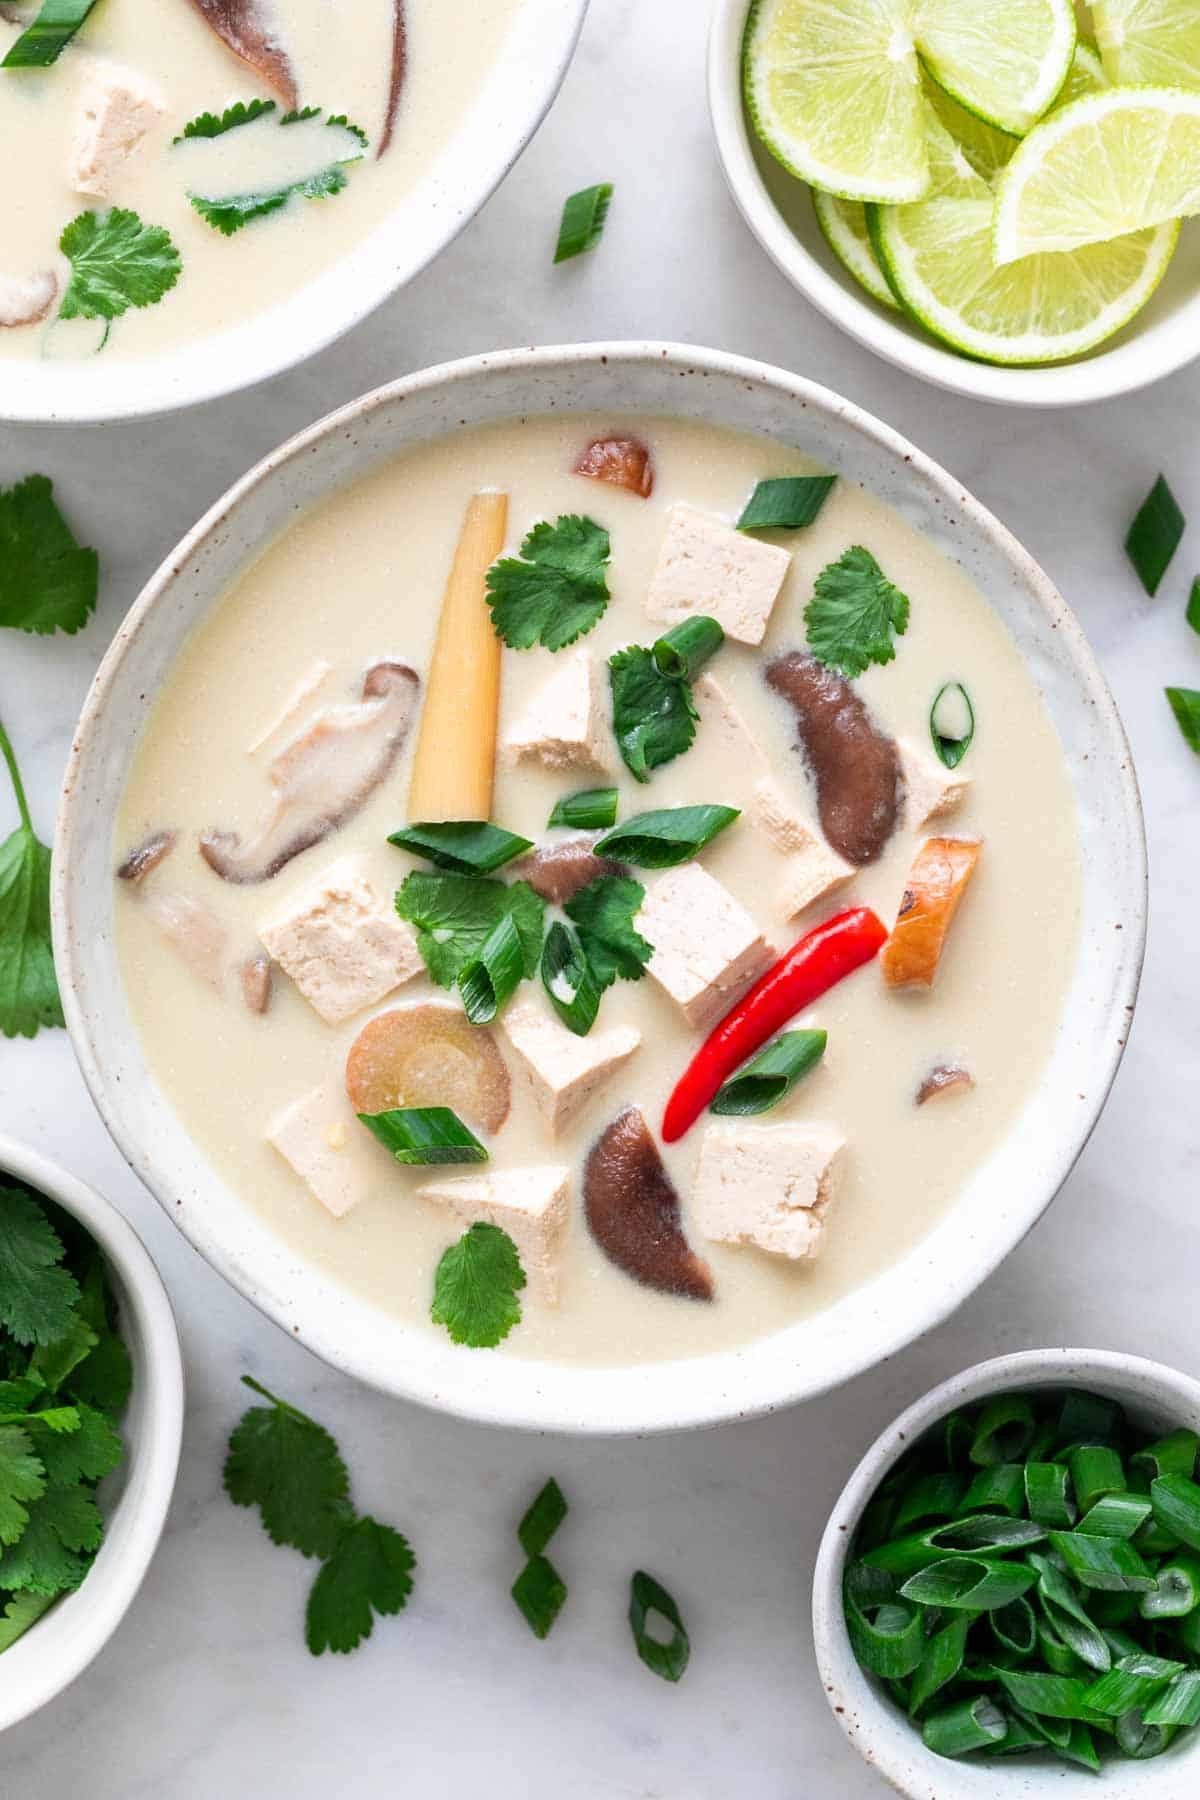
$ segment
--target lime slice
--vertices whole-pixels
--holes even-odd
[[[943,89],[929,80],[925,97],[978,173],[991,182],[1011,159],[1021,140],[990,125],[960,105]],[[1099,57],[1094,49],[1080,41],[1077,46],[1069,74],[1054,106],[1059,107],[1109,84]]]
[[[856,281],[877,301],[894,310],[898,310],[898,304],[878,263],[871,241],[863,202],[844,199],[818,190],[813,190],[813,201],[818,222],[833,252]]]
[[[1149,300],[1169,263],[1180,231],[1175,222],[1066,255],[1042,255],[997,268],[992,259],[993,191],[941,125],[931,117],[928,128],[932,183],[930,196],[916,204],[867,210],[879,260],[906,309],[946,344],[974,358],[995,363],[1029,365],[1061,361],[1093,349],[1123,327]]]
[[[1073,0],[917,0],[914,11],[913,36],[930,75],[968,110],[1001,129],[1019,135],[1026,133],[1054,102],[1069,73],[1077,35]]]
[[[1133,85],[1164,85],[1200,88],[1200,13],[1195,0],[1093,0],[1092,12],[1100,50],[1107,72],[1115,83]]]

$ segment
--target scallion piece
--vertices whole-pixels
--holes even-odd
[[[418,1166],[486,1162],[489,1153],[450,1108],[435,1107],[390,1110],[375,1115],[359,1114],[359,1119],[401,1164]]]
[[[1032,1607],[1024,1596],[1004,1607],[988,1613],[988,1624],[1002,1650],[1009,1652],[1021,1659],[1030,1658],[1037,1646],[1037,1623]]]
[[[502,866],[516,856],[532,848],[532,841],[486,822],[446,822],[409,825],[391,834],[388,842],[443,869],[462,875],[487,874]]]
[[[1037,1624],[1038,1646],[1042,1659],[1053,1673],[1068,1675],[1087,1675],[1089,1671],[1088,1665],[1069,1648],[1057,1631],[1046,1619],[1042,1617]]]
[[[511,913],[503,913],[481,946],[477,956],[466,964],[459,975],[458,986],[467,1016],[473,1024],[482,1025],[493,1021],[524,977],[524,952],[520,936]]]
[[[1125,546],[1128,555],[1148,594],[1155,595],[1182,539],[1187,522],[1164,477],[1160,474],[1130,527]]]
[[[1155,1521],[1181,1544],[1200,1551],[1200,1486],[1184,1475],[1167,1474],[1152,1480],[1150,1492]]]
[[[1063,1559],[1069,1576],[1086,1588],[1114,1592],[1151,1592],[1155,1585],[1154,1577],[1149,1567],[1131,1544],[1115,1538],[1091,1535],[1077,1528],[1072,1533],[1050,1532],[1050,1544]]]
[[[674,1598],[651,1576],[642,1570],[632,1576],[629,1612],[629,1622],[639,1657],[652,1672],[671,1682],[679,1682],[686,1669],[690,1654],[689,1638]],[[654,1614],[672,1627],[672,1637],[665,1641],[647,1631],[647,1618]]]
[[[1037,1597],[1047,1620],[1070,1651],[1091,1668],[1102,1674],[1110,1668],[1113,1658],[1104,1635],[1088,1616],[1065,1574],[1048,1557],[1032,1551],[1027,1558],[1038,1577]]]
[[[691,859],[740,816],[738,809],[720,805],[697,805],[649,812],[634,816],[597,841],[594,847],[595,854],[644,868],[661,869],[673,867]]]
[[[959,1608],[979,1612],[1006,1606],[1033,1587],[1037,1578],[1034,1572],[1022,1564],[1000,1562],[979,1557],[953,1556],[933,1563],[910,1577],[899,1589],[901,1597],[928,1606]]]
[[[1139,1710],[1134,1709],[1117,1719],[1116,1736],[1117,1742],[1126,1756],[1138,1760],[1147,1760],[1160,1754],[1168,1747],[1172,1733],[1162,1726],[1150,1725]]]
[[[611,183],[601,183],[569,195],[564,204],[554,259],[556,265],[594,249],[602,236],[614,190]]]
[[[1193,750],[1200,754],[1200,691],[1179,687],[1169,687],[1164,691],[1185,740]]]
[[[567,1597],[567,1588],[558,1572],[545,1556],[540,1554],[530,1557],[510,1590],[512,1597],[538,1639],[543,1640],[547,1637]]]
[[[1068,1461],[1075,1497],[1081,1513],[1085,1513],[1105,1494],[1124,1491],[1126,1485],[1124,1471],[1120,1457],[1109,1446],[1093,1444],[1076,1446],[1070,1453]]]
[[[1111,1493],[1100,1498],[1079,1521],[1077,1530],[1085,1534],[1132,1540],[1136,1533],[1151,1515],[1152,1507],[1148,1497],[1127,1493]]]
[[[1184,1553],[1171,1558],[1156,1568],[1157,1589],[1142,1595],[1139,1602],[1139,1611],[1142,1618],[1149,1620],[1184,1617],[1200,1606],[1200,1558]]]
[[[909,1691],[907,1707],[910,1717],[915,1717],[935,1695],[956,1678],[962,1669],[968,1632],[971,1624],[970,1615],[956,1612],[947,1623],[927,1638],[920,1661],[913,1673]]]
[[[544,1485],[527,1510],[518,1527],[518,1540],[529,1557],[539,1556],[545,1551],[554,1534],[567,1516],[568,1506],[557,1481],[552,1476]]]
[[[1062,1464],[1030,1462],[1023,1467],[1027,1509],[1031,1518],[1046,1528],[1069,1529],[1076,1523],[1077,1511],[1070,1493],[1068,1470]]]
[[[962,762],[972,744],[976,726],[974,708],[965,687],[960,682],[948,682],[937,692],[929,716],[930,734],[934,749],[939,759],[947,769],[953,770]]]
[[[1024,1395],[1003,1395],[986,1403],[976,1425],[969,1452],[970,1461],[981,1466],[1016,1462],[1024,1456],[1035,1432],[1035,1419],[1031,1402]]]
[[[1200,1664],[1200,1608],[1177,1620],[1174,1629],[1174,1637],[1181,1653],[1185,1653]]]
[[[93,10],[96,0],[44,0],[37,16],[10,48],[0,67],[9,68],[45,67],[54,63]]]
[[[559,921],[554,921],[549,927],[542,953],[540,969],[542,981],[547,995],[564,1025],[577,1036],[586,1036],[595,1022],[603,992],[596,979],[576,933]]]
[[[1074,1678],[1052,1674],[996,1669],[997,1679],[1010,1699],[1026,1713],[1060,1719],[1088,1721],[1096,1709],[1088,1704],[1089,1688],[1084,1682]]]
[[[555,804],[548,820],[549,827],[561,826],[579,830],[603,830],[615,825],[619,793],[615,787],[609,787],[582,791],[562,798]]]
[[[919,1608],[897,1601],[894,1580],[883,1572],[872,1569],[861,1560],[848,1564],[843,1585],[843,1600],[848,1633],[858,1661],[883,1680],[903,1680],[918,1667],[925,1653],[925,1623]]]
[[[1008,1726],[1003,1713],[985,1695],[963,1701],[927,1718],[922,1729],[922,1739],[927,1748],[939,1755],[957,1757],[1001,1743],[1007,1735]]]
[[[1193,583],[1186,611],[1186,621],[1194,632],[1200,635],[1200,576]]]
[[[1078,1390],[1071,1390],[1065,1395],[1059,1415],[1055,1440],[1061,1450],[1082,1443],[1104,1443],[1119,1436],[1125,1415],[1118,1403],[1099,1395]]]
[[[1006,1716],[1007,1730],[1004,1739],[991,1747],[988,1754],[998,1757],[1028,1753],[1045,1749],[1046,1738],[1014,1708]]]
[[[950,1518],[958,1511],[962,1500],[965,1484],[962,1476],[948,1471],[935,1471],[917,1479],[904,1495],[891,1520],[891,1531],[900,1534],[907,1528],[928,1520],[941,1520]]]
[[[947,1416],[941,1428],[945,1461],[953,1468],[961,1467],[968,1461],[970,1448],[974,1435],[974,1429],[968,1417],[964,1413],[955,1412]]]
[[[1055,1746],[1059,1756],[1063,1760],[1081,1765],[1094,1773],[1098,1773],[1101,1767],[1088,1724],[1076,1721],[1071,1723],[1065,1741]]]
[[[1194,1476],[1197,1458],[1200,1453],[1200,1437],[1192,1430],[1181,1428],[1141,1450],[1133,1453],[1129,1460],[1131,1472],[1143,1474],[1147,1483],[1161,1476],[1179,1474],[1190,1478]]]
[[[811,525],[819,515],[837,479],[831,475],[769,478],[758,482],[738,521],[737,529],[743,531],[775,529],[780,530],[797,530]]]
[[[1142,1711],[1145,1724],[1178,1727],[1192,1727],[1200,1723],[1200,1670],[1185,1670],[1173,1678]]]
[[[824,1054],[828,1035],[824,1030],[804,1030],[784,1033],[770,1044],[721,1087],[709,1107],[711,1113],[721,1116],[756,1116],[770,1110],[784,1099],[801,1079],[815,1067]]]
[[[1144,1653],[1124,1656],[1109,1672],[1086,1688],[1086,1702],[1090,1710],[1115,1718],[1131,1710],[1148,1705],[1174,1677],[1183,1672],[1183,1664]]]
[[[973,1479],[962,1500],[961,1511],[1001,1511],[1016,1518],[1025,1510],[1025,1488],[1023,1467],[1019,1464],[999,1464],[981,1470]]]
[[[667,678],[693,680],[722,646],[725,635],[723,629],[715,619],[705,615],[696,615],[675,625],[652,645],[651,655],[658,673]]]

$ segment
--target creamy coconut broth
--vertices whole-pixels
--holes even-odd
[[[288,298],[368,235],[436,161],[458,127],[499,51],[521,0],[321,0],[182,0],[99,0],[77,35],[49,68],[0,68],[0,163],[11,172],[0,201],[0,358],[94,354],[104,320],[56,322],[73,270],[57,246],[65,226],[87,212],[103,222],[116,207],[169,234],[181,264],[177,281],[162,298],[113,320],[104,356],[151,355],[237,324]],[[219,199],[300,181],[345,157],[343,190],[316,200],[295,195],[281,209],[252,219],[227,236],[189,203],[189,191]],[[274,110],[219,137],[175,143],[191,120],[255,101],[273,101]],[[232,52],[205,14],[257,24],[269,47],[260,68]],[[0,61],[17,40],[36,7],[0,7]],[[279,128],[293,92],[295,106],[322,108],[322,118]],[[391,107],[398,15],[403,25],[403,76]],[[367,146],[325,121],[341,114],[362,130]]]
[[[574,416],[469,431],[416,449],[303,516],[251,566],[188,642],[145,725],[117,822],[113,866],[159,832],[175,832],[174,848],[141,881],[117,880],[116,922],[126,987],[151,1071],[205,1158],[295,1252],[387,1311],[428,1328],[435,1266],[472,1217],[415,1196],[422,1184],[554,1164],[567,1169],[569,1218],[558,1255],[558,1304],[532,1279],[502,1353],[604,1364],[688,1355],[750,1340],[824,1308],[895,1261],[930,1229],[1015,1122],[1051,1050],[1078,939],[1079,877],[1075,811],[1061,749],[1031,679],[1006,631],[965,576],[872,496],[840,480],[812,526],[761,537],[792,558],[761,646],[726,640],[694,684],[701,717],[694,745],[638,785],[612,744],[605,660],[621,645],[652,643],[668,627],[647,618],[646,603],[672,507],[681,502],[715,525],[733,523],[759,479],[807,471],[804,459],[770,441],[650,418],[624,424],[653,454],[650,499],[570,472],[585,444],[614,433],[614,420]],[[542,845],[573,835],[546,825],[562,795],[611,783],[619,790],[618,820],[652,809],[724,803],[742,815],[673,875],[700,868],[745,910],[776,954],[843,909],[868,906],[892,929],[920,846],[939,834],[981,851],[929,991],[887,985],[884,952],[802,1011],[789,1027],[827,1030],[825,1059],[773,1110],[749,1119],[701,1117],[676,1143],[661,1143],[663,1105],[703,1039],[658,979],[618,980],[605,992],[591,1037],[633,1026],[641,1045],[604,1080],[563,1136],[553,1137],[501,1019],[487,1029],[511,1077],[511,1112],[494,1135],[470,1121],[491,1155],[480,1168],[401,1168],[344,1107],[322,1138],[358,1203],[334,1219],[265,1135],[282,1112],[325,1082],[340,1087],[349,1050],[371,1018],[435,998],[462,1013],[458,993],[434,989],[423,970],[381,1000],[330,1026],[277,966],[264,1014],[246,1005],[238,968],[261,953],[258,929],[307,902],[329,868],[352,856],[390,909],[408,872],[431,867],[385,840],[409,819],[409,789],[443,595],[470,496],[498,487],[508,495],[507,555],[535,522],[580,513],[611,532],[610,605],[574,649],[502,651],[499,755],[491,820]],[[760,746],[777,789],[820,839],[816,793],[797,745],[797,714],[763,672],[805,645],[804,611],[820,572],[853,545],[865,546],[912,605],[894,660],[853,683],[881,737],[909,739],[936,771],[927,724],[934,695],[950,680],[966,685],[978,719],[974,742],[957,772],[972,785],[954,813],[916,825],[904,810],[877,858],[789,920],[777,904],[787,861],[755,810],[759,765],[710,693],[713,681]],[[246,872],[274,806],[268,764],[337,705],[410,705],[411,723],[399,758],[353,818],[265,880],[240,885],[219,875],[197,852],[201,834],[217,832],[217,861]],[[696,1197],[700,1148],[713,1127],[743,1134],[815,1130],[818,1142],[846,1141],[813,1234],[818,1254],[799,1258],[709,1239]],[[583,1196],[585,1162],[601,1134],[630,1105],[640,1108],[679,1200],[686,1242],[712,1275],[710,1301],[657,1291],[615,1264],[590,1231]],[[503,746],[558,666],[583,652],[599,675],[606,772],[511,761]],[[407,696],[362,701],[365,671],[401,662],[420,679]],[[937,1069],[964,1069],[974,1082],[917,1105],[921,1084]],[[188,901],[218,923],[222,942],[169,929]],[[508,1005],[555,1018],[537,977],[523,982]],[[311,689],[261,748],[251,749],[298,690]],[[665,876],[630,867],[648,892]]]

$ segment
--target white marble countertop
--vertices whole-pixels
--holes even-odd
[[[1165,682],[1200,685],[1200,642],[1187,631],[1182,604],[1200,555],[1195,532],[1154,603],[1143,596],[1120,552],[1125,524],[1161,466],[1192,515],[1200,515],[1200,365],[1140,396],[1074,414],[1011,413],[939,394],[873,359],[805,306],[747,236],[723,183],[709,138],[702,80],[706,8],[693,0],[594,0],[580,53],[549,121],[506,185],[442,261],[347,340],[270,386],[172,419],[84,433],[0,427],[0,486],[33,470],[51,474],[81,539],[102,551],[100,613],[82,636],[53,642],[2,634],[0,714],[20,748],[36,814],[47,835],[74,719],[102,651],[141,584],[186,528],[256,458],[333,406],[409,369],[502,345],[618,337],[674,338],[744,352],[801,371],[856,399],[923,445],[1005,520],[1066,591],[1100,655],[1131,733],[1147,805],[1154,900],[1146,983],[1125,1066],[1094,1139],[1047,1219],[957,1318],[889,1364],[801,1411],[705,1434],[631,1443],[554,1441],[475,1428],[385,1400],[325,1369],[242,1302],[193,1254],[123,1164],[91,1106],[62,1033],[0,1045],[0,1127],[54,1155],[110,1195],[143,1233],[172,1290],[185,1343],[189,1405],[182,1472],[167,1534],[146,1586],[108,1650],[63,1698],[0,1742],[0,1792],[29,1800],[208,1800],[220,1794],[311,1800],[402,1792],[448,1800],[520,1794],[523,1800],[720,1800],[737,1791],[761,1800],[872,1800],[884,1787],[840,1738],[815,1678],[807,1614],[810,1570],[820,1531],[840,1484],[878,1428],[934,1381],[985,1355],[1046,1343],[1121,1347],[1194,1369],[1200,1361],[1200,1140],[1195,1132],[1200,765],[1184,746],[1161,694]],[[309,1658],[300,1633],[308,1565],[268,1543],[253,1515],[232,1508],[220,1487],[224,1441],[243,1404],[246,1368],[332,1425],[351,1464],[358,1503],[409,1532],[421,1564],[410,1607],[352,1658]],[[519,1560],[511,1525],[536,1485],[554,1471],[574,1505],[553,1552],[572,1589],[549,1646],[534,1641],[507,1597]],[[639,1564],[658,1572],[678,1596],[692,1630],[692,1667],[678,1689],[654,1680],[632,1654],[624,1613],[629,1574]],[[554,271],[549,254],[563,195],[600,178],[618,189],[601,253]]]

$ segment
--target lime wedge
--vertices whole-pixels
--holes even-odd
[[[1200,212],[1200,93],[1168,88],[1115,88],[1080,99],[1039,124],[1024,141],[997,183],[993,253],[1002,265],[1029,256],[1093,245]]]
[[[925,64],[934,79],[971,112],[1001,129],[1019,135],[1029,130],[1054,102],[1069,73],[1077,35],[1073,0],[916,0],[913,34]]]
[[[877,301],[894,310],[898,310],[898,304],[877,260],[871,241],[863,202],[848,200],[814,189],[813,202],[818,222],[832,250],[855,280]]]
[[[1008,163],[1019,146],[1020,139],[987,123],[960,105],[943,89],[930,80],[926,88],[926,98],[978,173],[991,182]],[[1108,82],[1098,54],[1090,46],[1079,41],[1067,79],[1055,103],[1056,108],[1107,86]]]
[[[1127,324],[1151,297],[1174,251],[1180,227],[1173,223],[1067,254],[1041,255],[998,268],[992,258],[993,191],[938,120],[931,118],[927,130],[932,179],[930,196],[914,205],[867,209],[873,240],[882,266],[905,308],[942,341],[973,358],[1001,364],[1030,365],[1061,361],[1093,349]]]
[[[1200,13],[1195,0],[1093,0],[1092,12],[1100,53],[1113,82],[1130,85],[1163,85],[1200,88]]]

